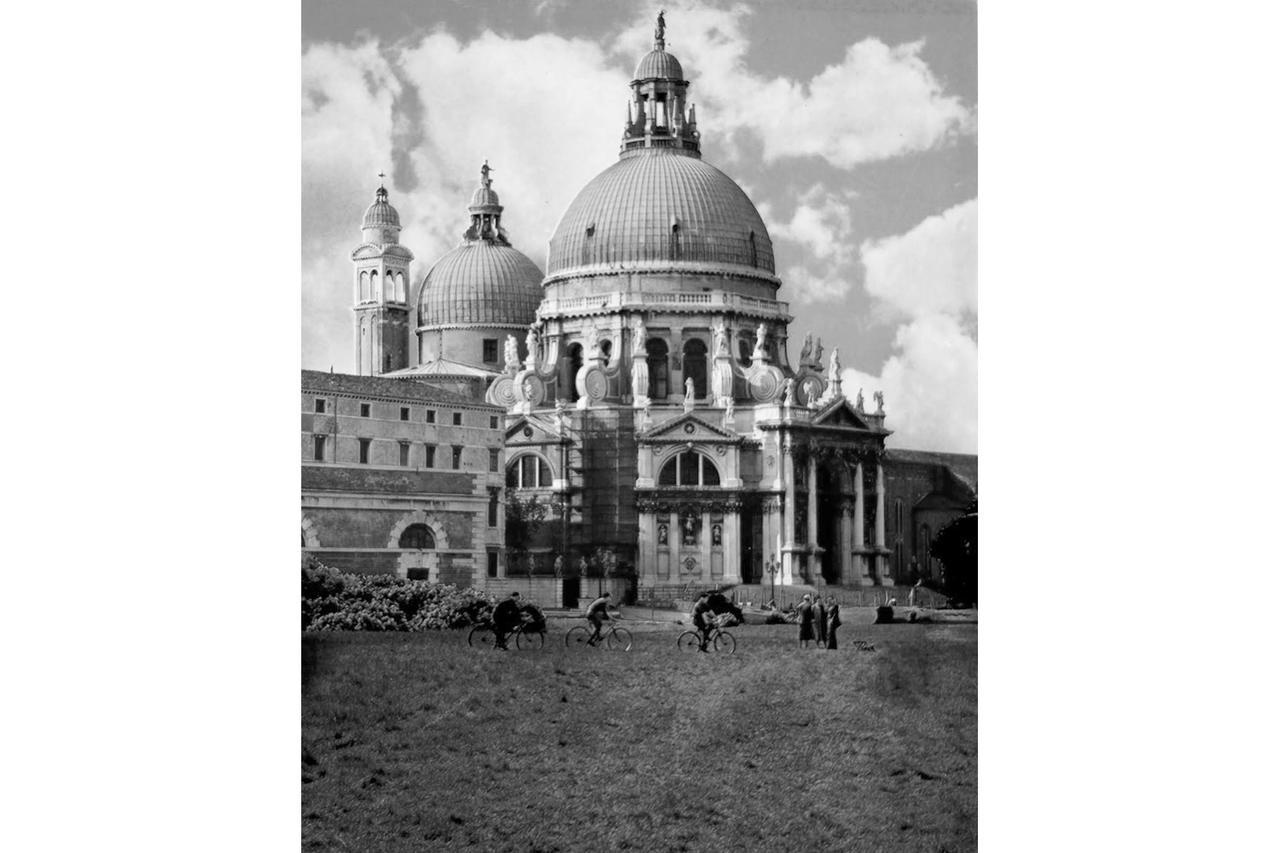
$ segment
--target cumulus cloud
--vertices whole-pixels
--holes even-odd
[[[949,95],[920,55],[923,41],[890,46],[872,36],[848,47],[842,59],[806,81],[756,75],[747,68],[746,56],[750,46],[744,27],[751,10],[742,3],[722,10],[681,3],[668,34],[668,51],[689,59],[684,68],[692,86],[691,99],[698,104],[699,119],[724,137],[732,154],[735,134],[751,134],[762,143],[765,162],[791,157],[819,156],[840,169],[930,149],[975,128],[974,114],[957,96]],[[653,20],[646,13],[619,37],[617,51],[640,56],[651,47]]]
[[[805,261],[787,268],[782,275],[791,298],[800,303],[835,300],[846,296],[854,280],[851,274],[858,259],[858,249],[854,240],[849,196],[829,192],[815,185],[803,195],[789,221],[766,220],[771,238],[775,240],[787,240],[797,244]]]
[[[897,431],[889,440],[892,447],[977,453],[978,389],[978,342],[969,327],[977,318],[976,246],[977,228],[977,201],[971,200],[925,220],[907,233],[879,241],[864,243],[861,248],[868,292],[906,321],[896,332],[892,354],[884,363],[878,376],[851,369],[843,372],[847,392],[855,395],[857,387],[884,392],[889,426]]]
[[[878,376],[851,369],[842,371],[846,394],[852,398],[863,387],[869,404],[874,391],[884,392],[888,427],[896,431],[888,441],[890,446],[951,452],[976,453],[978,448],[978,360],[977,343],[955,318],[939,313],[918,318],[898,329],[894,344],[894,353],[884,364]]]
[[[861,247],[861,258],[866,271],[865,284],[868,292],[908,318],[938,312],[956,314],[977,313],[977,243],[978,209],[974,198],[935,216],[930,216],[907,233],[877,241],[865,241]]]

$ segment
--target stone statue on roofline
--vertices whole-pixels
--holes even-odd
[[[793,378],[787,377],[783,384],[783,403],[784,407],[789,408],[795,404],[795,383]]]
[[[884,414],[884,397],[883,392],[878,390],[873,395],[877,405],[877,409],[876,414]]]
[[[799,355],[798,363],[803,366],[809,363],[811,357],[813,345],[813,336],[812,332],[807,332],[804,337],[802,346]]]
[[[813,363],[820,367],[823,353],[823,348],[820,336],[816,338],[816,341],[814,346],[813,359]]]
[[[859,388],[856,398],[855,405],[855,409],[859,412],[864,412],[864,404],[863,389]]]

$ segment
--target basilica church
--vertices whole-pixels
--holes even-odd
[[[410,301],[412,251],[399,243],[399,216],[382,186],[365,214],[353,259],[356,377],[303,372],[303,548],[347,568],[499,587],[505,577],[575,578],[602,574],[623,579],[634,589],[764,583],[874,587],[901,585],[938,572],[927,548],[934,531],[964,511],[978,489],[976,456],[888,449],[893,402],[842,386],[839,353],[807,334],[792,342],[791,317],[767,229],[755,206],[734,180],[702,158],[699,125],[680,61],[667,51],[660,17],[653,46],[633,73],[618,160],[579,191],[550,237],[545,272],[511,245],[487,162],[465,212],[459,211],[460,245],[430,264]],[[511,508],[538,507],[537,524],[510,525]],[[318,421],[327,394],[335,417]]]

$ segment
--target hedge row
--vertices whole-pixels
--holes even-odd
[[[302,627],[304,631],[343,630],[388,631],[416,631],[466,627],[486,620],[495,602],[494,598],[483,591],[383,575],[363,575],[342,573],[307,557],[302,564]]]

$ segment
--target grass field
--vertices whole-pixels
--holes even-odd
[[[334,851],[484,850],[497,851],[780,849],[973,851],[977,845],[977,625],[871,625],[871,610],[847,609],[840,640],[872,640],[875,652],[799,650],[795,625],[734,627],[739,649],[731,658],[677,652],[677,626],[628,623],[637,636],[632,652],[565,648],[560,640],[570,623],[552,620],[548,646],[540,652],[493,652],[466,647],[466,632],[309,634],[303,636],[302,825],[304,849]]]

